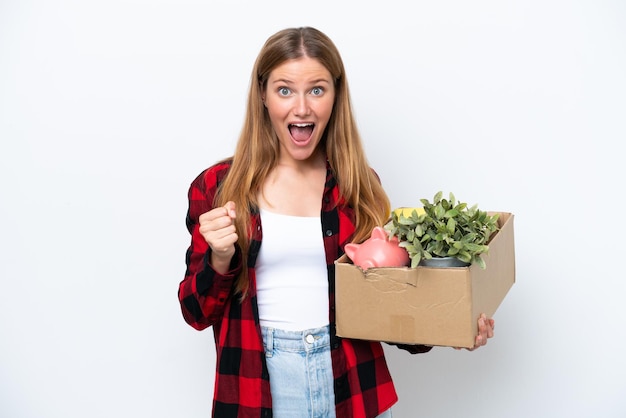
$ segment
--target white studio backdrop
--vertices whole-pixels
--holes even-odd
[[[624,186],[623,142],[626,138],[626,5],[619,1],[524,1],[368,2],[140,1],[0,0],[0,417],[13,418],[209,417],[215,363],[212,330],[197,332],[183,322],[175,292],[184,272],[184,255],[189,239],[184,224],[187,185],[204,167],[232,153],[242,120],[250,73],[256,55],[267,37],[283,27],[309,25],[325,31],[338,45],[346,65],[356,113],[371,164],[379,173],[395,207],[416,205],[440,190],[485,209],[514,212],[518,280],[496,314],[496,337],[476,352],[439,348],[417,357],[387,346],[388,359],[400,398],[393,415],[402,418],[425,417],[626,417],[626,361],[622,351],[626,338],[625,278],[622,265]]]

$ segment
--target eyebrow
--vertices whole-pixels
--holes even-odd
[[[309,84],[313,84],[312,85],[324,83],[328,84],[332,84],[330,80],[322,78],[311,81]],[[273,84],[282,83],[288,84],[292,84],[295,82],[293,81],[288,79],[280,78],[282,79],[277,79],[272,82]]]

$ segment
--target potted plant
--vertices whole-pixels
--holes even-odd
[[[400,246],[406,249],[411,259],[411,267],[445,260],[453,263],[446,266],[465,266],[475,263],[484,269],[486,265],[480,254],[488,253],[489,238],[498,228],[498,214],[491,215],[484,211],[479,210],[476,205],[468,208],[467,204],[456,200],[452,192],[447,200],[443,198],[440,190],[434,197],[432,202],[426,199],[419,199],[423,203],[423,208],[401,208],[394,210],[390,220],[384,227],[390,237],[397,237]],[[445,266],[437,262],[435,266]]]

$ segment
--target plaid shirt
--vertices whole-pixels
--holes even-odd
[[[242,267],[241,252],[238,248],[228,273],[221,275],[208,264],[210,249],[199,231],[198,216],[212,209],[217,188],[230,168],[230,162],[221,162],[202,172],[192,183],[189,190],[189,207],[186,221],[191,237],[191,244],[186,253],[187,269],[178,294],[184,320],[198,331],[213,326],[217,357],[212,417],[226,418],[245,417],[256,418],[272,416],[269,376],[266,365],[260,328],[256,294],[255,265],[262,239],[261,219],[257,211],[251,214],[252,234],[250,238],[249,267],[250,286],[249,295],[241,302],[232,294],[233,284]],[[336,416],[340,418],[373,418],[391,407],[398,399],[380,343],[340,338],[335,334],[334,261],[340,256],[354,231],[354,212],[339,195],[339,190],[332,172],[328,169],[322,204],[321,221],[328,271],[330,307],[329,318],[331,333],[331,353],[333,368],[336,410]],[[429,351],[430,347],[418,346],[398,346],[413,353]]]

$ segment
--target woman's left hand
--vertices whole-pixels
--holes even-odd
[[[472,351],[478,348],[487,344],[488,338],[492,338],[494,335],[495,321],[491,318],[487,318],[484,313],[479,316],[478,322],[478,334],[475,340],[475,344],[473,348],[465,348],[469,351]],[[455,349],[459,350],[462,348],[456,348]]]

